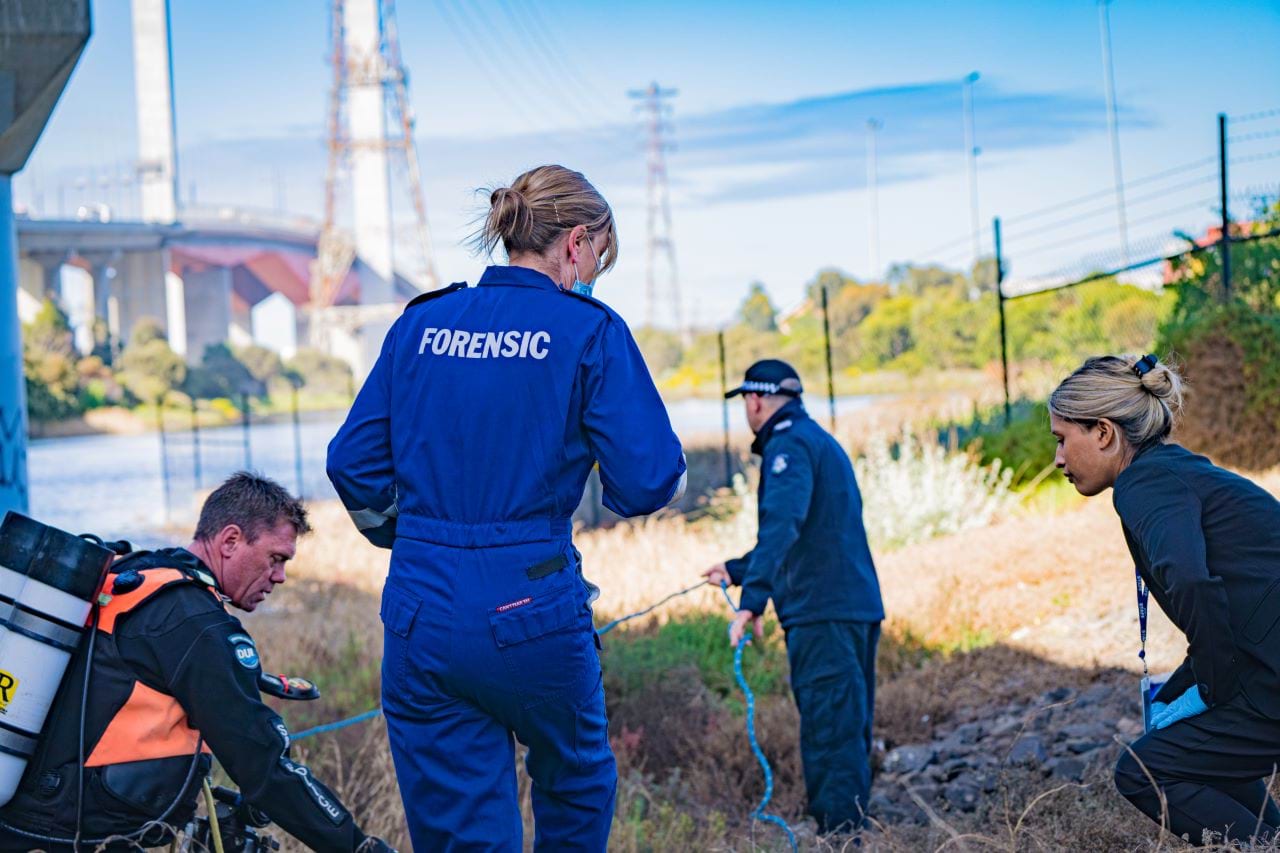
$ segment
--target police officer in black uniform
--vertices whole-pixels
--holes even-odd
[[[802,385],[794,368],[779,360],[763,360],[749,367],[743,384],[725,396],[743,396],[748,422],[756,436],[751,450],[762,458],[758,503],[759,525],[757,546],[745,556],[714,567],[703,574],[712,584],[731,583],[743,586],[739,610],[731,629],[731,643],[736,647],[749,622],[760,634],[760,619],[770,598],[785,632],[793,691],[801,718],[801,750],[810,811],[822,833],[857,830],[865,818],[870,789],[870,753],[875,680],[874,665],[883,611],[877,576],[863,525],[861,498],[849,457],[831,435],[809,417],[801,401]]]
[[[105,838],[123,837],[107,849],[160,846],[193,817],[200,788],[214,754],[247,801],[313,850],[340,853],[390,850],[380,839],[366,837],[337,797],[290,756],[290,736],[282,720],[262,701],[259,690],[260,662],[254,641],[224,604],[252,612],[284,577],[284,564],[294,556],[297,535],[310,531],[304,507],[276,482],[253,474],[239,472],[211,494],[204,505],[193,542],[186,547],[133,554],[115,562],[104,586],[90,668],[86,641],[78,651],[52,709],[38,749],[13,800],[0,813],[0,850],[71,850],[79,826],[79,849],[96,849]],[[91,672],[86,702],[81,706],[87,668]],[[81,737],[85,762],[80,779]]]

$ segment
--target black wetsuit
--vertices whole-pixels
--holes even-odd
[[[312,850],[351,853],[365,838],[336,796],[289,756],[290,737],[282,720],[260,697],[258,679],[261,669],[256,648],[241,623],[224,608],[216,587],[176,577],[175,568],[213,579],[201,562],[185,549],[165,549],[118,561],[114,573],[136,568],[143,576],[164,572],[165,583],[117,619],[110,631],[99,625],[85,725],[86,756],[107,755],[106,763],[85,768],[83,839],[95,839],[136,830],[174,804],[164,822],[181,829],[194,813],[200,783],[210,764],[208,755],[193,759],[194,748],[183,755],[154,756],[165,748],[129,743],[129,731],[164,733],[147,719],[147,708],[167,709],[166,713],[187,716],[181,731],[194,730],[248,800]],[[85,672],[87,643],[82,643],[49,717],[39,747],[13,800],[0,813],[0,850],[70,849],[35,837],[70,838],[75,832],[81,696]],[[168,842],[166,831],[145,835],[144,847]],[[148,759],[119,761],[131,748]]]

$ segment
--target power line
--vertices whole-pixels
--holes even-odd
[[[473,11],[479,21],[479,32],[489,36],[490,41],[498,40],[501,53],[509,64],[516,59],[519,67],[512,76],[518,80],[520,85],[536,92],[543,87],[548,91],[555,91],[563,84],[551,75],[545,64],[537,61],[527,63],[519,62],[517,58],[528,53],[528,46],[518,38],[510,39],[506,29],[495,25],[481,3],[459,2],[457,6],[462,16],[467,19],[469,26],[472,21],[471,15]],[[575,121],[585,125],[592,123],[577,107],[574,100],[554,97],[551,101]],[[536,74],[540,82],[535,82],[532,78]]]
[[[523,100],[512,95],[509,89],[510,81],[502,79],[498,76],[488,62],[489,52],[481,39],[477,39],[470,29],[464,29],[447,6],[447,0],[434,0],[434,4],[446,25],[460,41],[465,42],[466,53],[472,58],[476,66],[486,78],[505,103],[523,118],[528,126],[534,129],[545,129],[545,122],[530,112],[528,106]]]
[[[1094,208],[1066,218],[1055,220],[1027,231],[1019,232],[1005,237],[1005,242],[1015,241],[1048,232],[1102,215],[1111,210],[1111,205]],[[1186,182],[1169,187],[1164,187],[1143,195],[1130,198],[1126,204],[1131,207],[1153,200],[1164,198],[1171,194],[1197,187],[1217,180],[1217,174],[1207,174]]]
[[[1112,228],[1108,227],[1048,243],[1042,244],[1017,253],[1019,258],[1033,257],[1051,250],[1078,243],[1081,241],[1104,235],[1111,232]],[[1201,201],[1161,211],[1136,220],[1131,223],[1136,226],[1158,220],[1176,214],[1186,212],[1190,210],[1202,210],[1212,206],[1216,200]]]
[[[499,0],[509,17],[514,13],[526,22],[531,44],[552,64],[559,68],[561,74],[589,92],[598,104],[610,103],[616,95],[603,92],[587,77],[580,74],[564,57],[565,51],[558,49],[561,44],[545,25],[534,3],[520,3],[517,8],[507,0]]]

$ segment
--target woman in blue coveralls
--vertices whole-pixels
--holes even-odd
[[[552,164],[533,169],[490,195],[490,209],[476,242],[490,254],[501,241],[510,265],[488,267],[474,288],[460,283],[415,299],[388,333],[376,363],[328,451],[328,475],[360,531],[376,544],[393,550],[381,611],[384,627],[383,708],[415,850],[521,850],[522,830],[514,768],[514,738],[526,745],[538,850],[605,850],[612,817],[616,784],[591,607],[596,591],[584,578],[571,538],[571,518],[593,464],[599,463],[605,506],[626,517],[652,513],[680,496],[687,471],[680,444],[628,327],[618,315],[589,294],[597,279],[617,262],[617,236],[611,208],[582,174]]]

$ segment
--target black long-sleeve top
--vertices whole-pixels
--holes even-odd
[[[1156,698],[1167,703],[1195,684],[1207,705],[1223,703],[1243,690],[1254,706],[1269,716],[1280,719],[1280,613],[1280,501],[1248,479],[1215,466],[1209,460],[1175,444],[1161,444],[1142,450],[1117,479],[1113,497],[1135,565],[1159,606],[1188,638],[1188,656]]]

